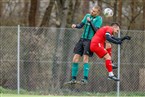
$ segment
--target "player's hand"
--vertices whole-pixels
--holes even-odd
[[[90,17],[87,17],[87,21],[90,22],[91,21]]]
[[[129,36],[125,36],[125,39],[130,40],[131,40],[131,37]]]
[[[131,37],[130,36],[126,36],[122,38],[121,41],[127,40],[131,40]]]
[[[72,26],[72,28],[76,28],[76,24],[72,24],[71,28]]]
[[[117,44],[120,44],[121,46],[122,42],[120,39]]]

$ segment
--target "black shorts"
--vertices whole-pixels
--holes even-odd
[[[89,55],[87,56],[92,57],[93,56],[93,52],[90,51],[90,44],[91,40],[87,39],[80,39],[75,46],[74,51],[75,54],[78,54],[82,56],[83,55]]]

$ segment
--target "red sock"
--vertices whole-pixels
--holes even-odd
[[[106,67],[108,71],[108,72],[112,72],[112,61],[110,60],[106,60],[105,64],[106,62]]]
[[[110,56],[112,56],[112,48],[108,48],[105,50],[107,50]]]

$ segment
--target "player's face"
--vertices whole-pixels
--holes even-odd
[[[90,12],[90,13],[92,16],[96,16],[99,15],[99,10],[93,7]]]
[[[119,33],[120,29],[119,26],[115,26],[117,25],[113,26],[113,28],[114,32],[113,30],[114,34],[116,33]]]

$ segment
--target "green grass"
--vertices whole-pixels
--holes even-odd
[[[0,97],[49,97],[47,94],[47,96],[39,95],[25,95],[19,94],[21,95],[13,94],[1,94],[1,96]],[[53,96],[49,96],[51,97]]]
[[[60,96],[46,95],[24,95],[10,94],[1,94],[1,96],[0,97],[117,97],[115,96]],[[144,97],[142,96],[119,96],[122,97]]]
[[[70,97],[91,97],[89,96],[94,97],[116,97],[116,91],[103,93],[95,92],[94,93],[90,92],[78,92],[66,90],[61,90],[61,92],[59,92],[56,90],[49,91],[49,93],[39,92],[41,91],[37,92],[33,92],[27,91],[23,89],[20,89],[20,93],[18,96],[17,91],[17,90],[6,89],[1,87],[0,88],[0,97],[67,97],[65,96]],[[136,92],[138,91],[132,92],[125,92],[121,91],[120,93],[120,97],[128,97],[126,96],[133,97],[145,97],[145,92],[141,91],[143,92]]]
[[[22,95],[10,94],[2,94],[1,97],[82,97],[80,96],[59,96],[47,95]],[[91,96],[94,97],[96,96]],[[85,97],[87,97],[86,95]],[[105,97],[107,97],[106,95]],[[84,96],[83,95],[83,97],[84,97]],[[89,96],[88,95],[88,97],[89,97]],[[97,95],[97,97],[98,97],[98,96]]]

